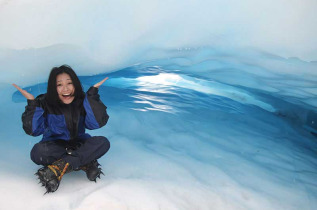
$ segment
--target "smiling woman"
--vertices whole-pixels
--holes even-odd
[[[76,170],[82,170],[86,172],[87,178],[91,181],[95,181],[102,173],[101,169],[97,160],[109,150],[110,144],[107,138],[102,136],[96,136],[92,137],[85,132],[85,128],[92,129],[96,129],[104,126],[107,122],[109,117],[106,110],[108,108],[99,100],[98,88],[109,78],[106,78],[89,89],[86,94],[83,91],[81,83],[72,68],[66,65],[58,67],[54,67],[51,71],[48,81],[47,93],[36,97],[14,84],[14,85],[27,99],[28,104],[22,116],[23,128],[28,135],[35,136],[43,135],[42,139],[39,143],[35,144],[31,152],[31,158],[34,163],[45,166],[38,170],[36,174],[45,188],[47,192],[53,192],[57,190],[64,174]]]
[[[61,73],[63,74],[59,74],[56,79],[57,81],[57,90],[59,98],[62,102],[66,104],[70,104],[74,99],[74,93],[75,89],[71,79],[69,75],[65,73]]]
[[[84,93],[80,82],[75,72],[69,66],[65,65],[58,67],[54,67],[51,71],[48,81],[47,94],[47,101],[52,105],[57,105],[61,103],[68,104],[72,103],[75,98],[77,99],[81,99],[81,101],[84,97]]]

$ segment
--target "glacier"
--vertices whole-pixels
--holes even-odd
[[[0,179],[1,209],[207,209],[302,209],[313,210],[317,205],[317,128],[315,124],[317,114],[317,62],[315,12],[317,5],[315,1],[264,1],[203,1],[173,1],[139,0],[132,2],[126,0],[108,1],[65,1],[57,0],[46,2],[35,0],[20,1],[0,1],[0,70],[1,74],[0,83],[0,138]],[[64,176],[57,192],[43,196],[45,190],[38,185],[34,173],[40,168],[29,159],[31,147],[42,138],[27,136],[22,129],[21,116],[27,101],[11,84],[16,83],[36,96],[46,91],[47,79],[51,67],[67,64],[75,69],[85,90],[105,77],[110,77],[100,88],[101,99],[107,105],[110,118],[107,126],[87,133],[106,136],[112,144],[108,153],[99,160],[106,175],[95,183],[89,182],[81,170]]]

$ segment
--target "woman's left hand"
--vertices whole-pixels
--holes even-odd
[[[107,76],[106,78],[99,82],[94,85],[94,87],[99,88],[108,78]]]

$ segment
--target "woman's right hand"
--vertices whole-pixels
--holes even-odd
[[[11,84],[16,88],[17,88],[26,99],[30,100],[34,100],[34,96],[26,91],[27,90],[24,90],[15,84]]]

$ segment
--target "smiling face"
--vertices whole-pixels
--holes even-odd
[[[69,75],[65,73],[63,73],[56,76],[56,83],[57,91],[59,98],[64,104],[69,104],[74,100],[75,96],[74,97],[75,89],[75,88],[71,79]]]

